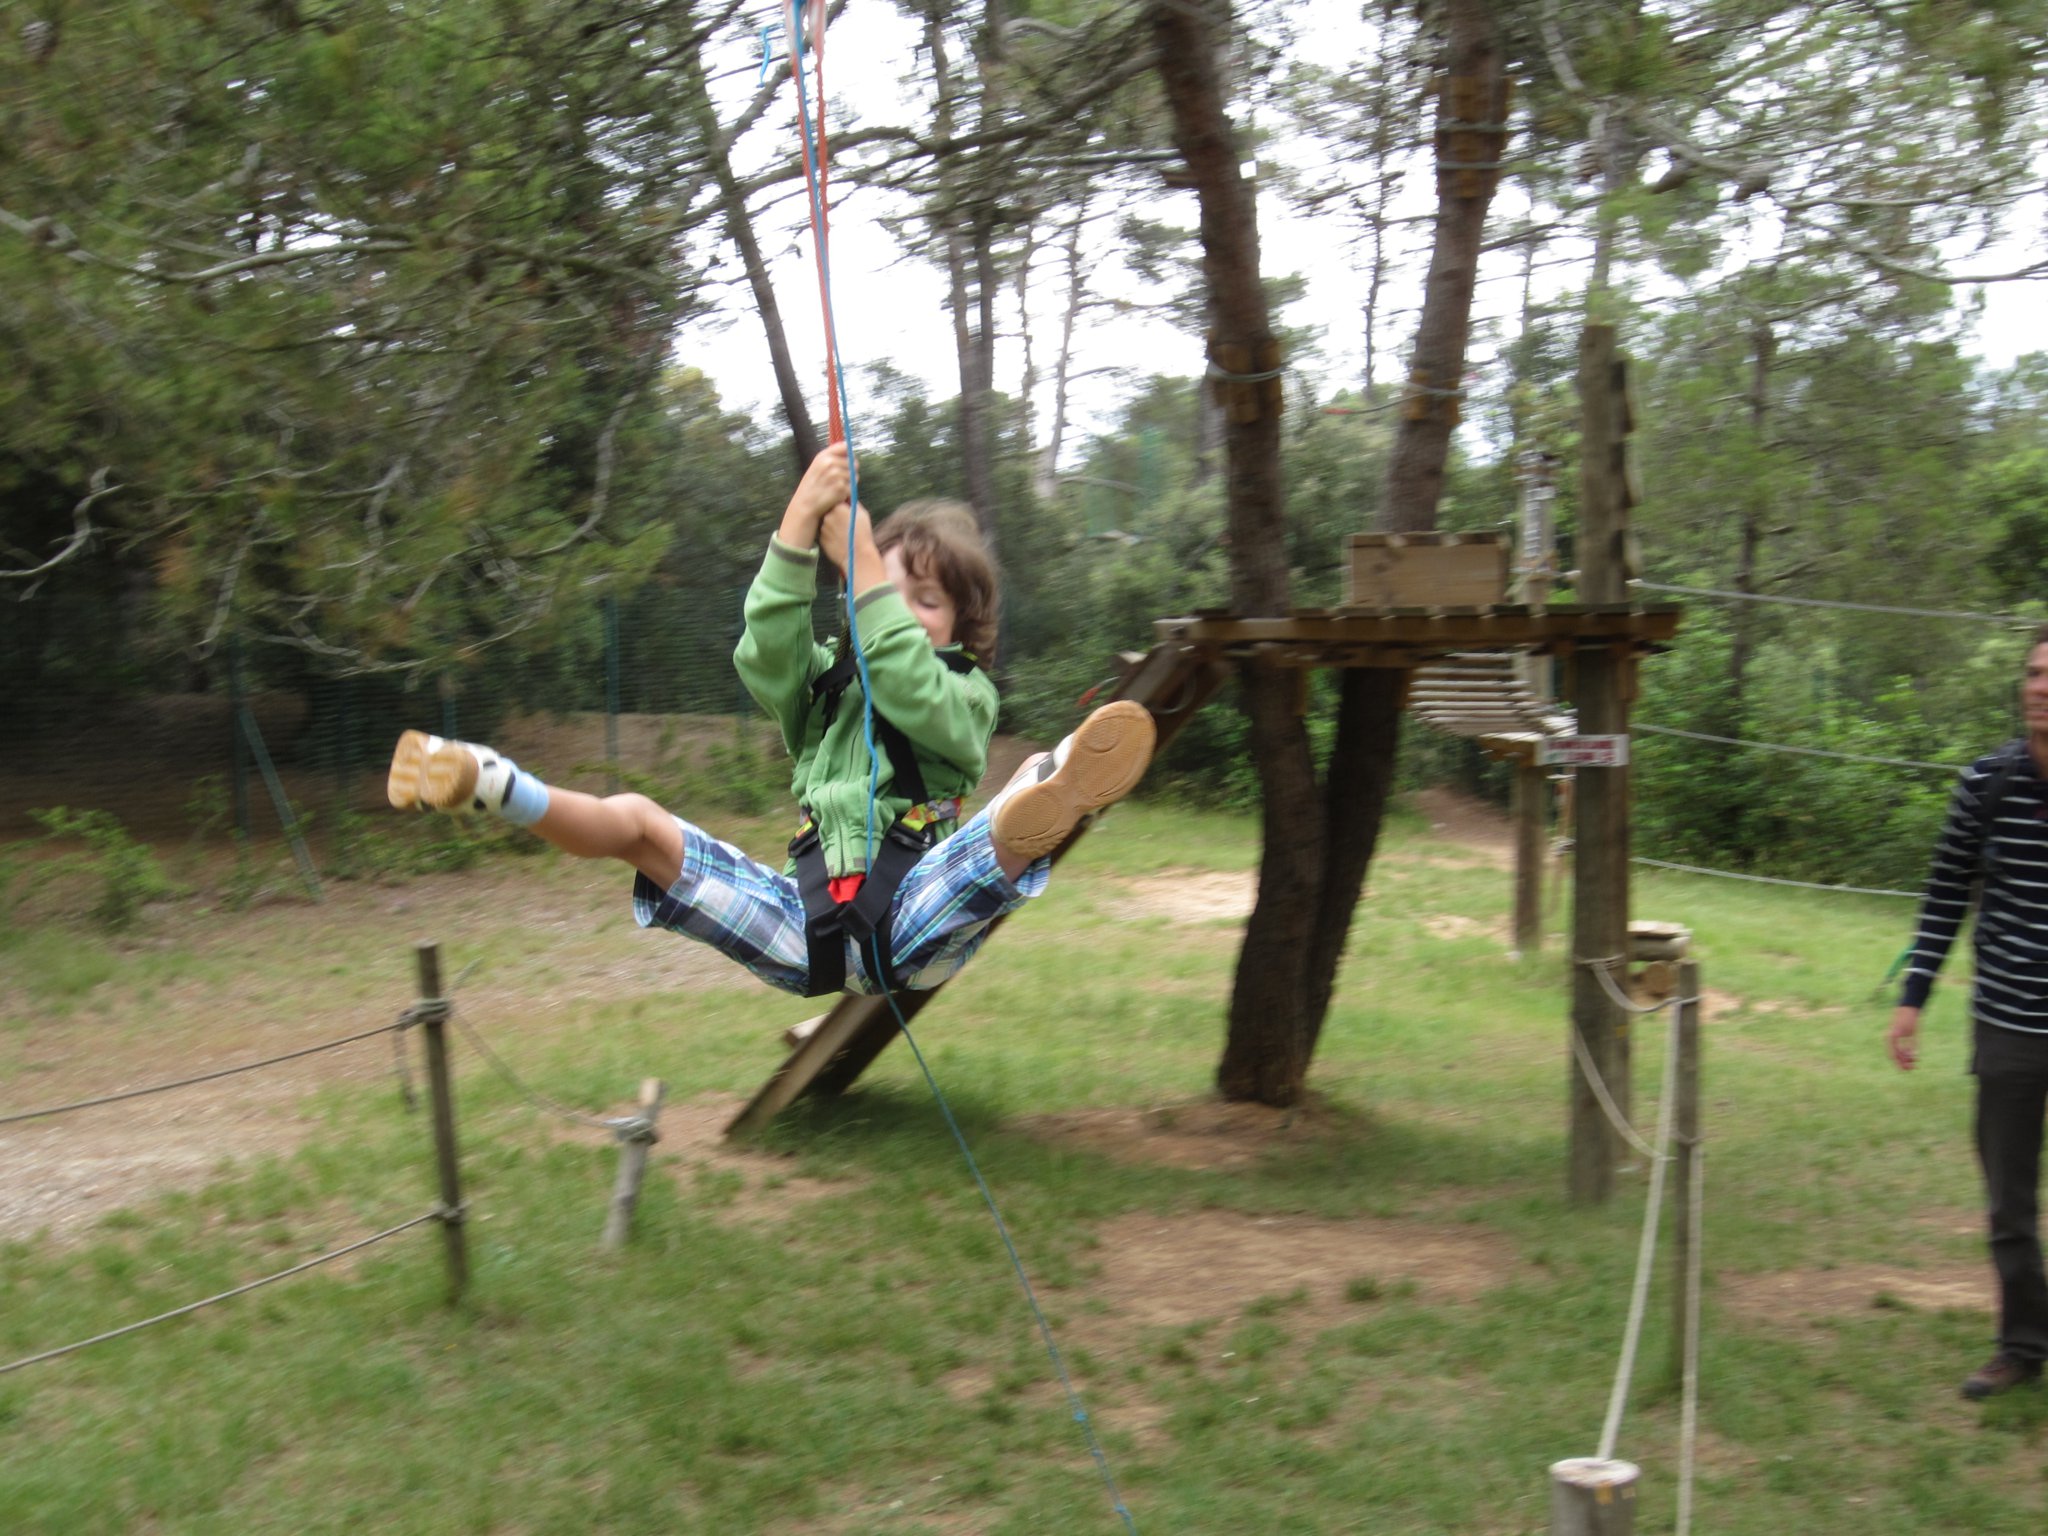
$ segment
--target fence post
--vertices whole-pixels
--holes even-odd
[[[1673,1048],[1676,1052],[1673,1116],[1675,1153],[1671,1172],[1674,1182],[1674,1237],[1672,1249],[1673,1343],[1672,1356],[1677,1374],[1682,1375],[1689,1361],[1694,1307],[1697,1303],[1690,1282],[1695,1257],[1693,1253],[1694,1181],[1700,1131],[1699,968],[1697,961],[1688,958],[1679,963]]]
[[[665,1090],[662,1079],[650,1078],[642,1081],[635,1119],[618,1132],[621,1145],[620,1162],[601,1240],[601,1248],[614,1249],[623,1245],[628,1237],[650,1149],[658,1139],[657,1122]]]
[[[451,1006],[441,993],[440,959],[437,942],[423,941],[417,945],[418,984],[420,993],[419,1017],[423,1031],[432,1102],[434,1139],[441,1205],[440,1215],[450,1280],[450,1301],[459,1300],[466,1289],[468,1276],[464,1230],[464,1211],[460,1187],[451,1074],[449,1070],[445,1025]]]
[[[1583,1456],[1560,1461],[1551,1465],[1551,1536],[1633,1536],[1638,1469],[1632,1462]]]

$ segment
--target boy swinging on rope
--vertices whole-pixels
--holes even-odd
[[[785,870],[775,871],[635,793],[601,797],[547,785],[489,747],[405,731],[392,757],[387,794],[396,808],[492,811],[577,857],[618,859],[634,868],[634,919],[709,943],[771,985],[799,994],[936,988],[977,950],[991,923],[1044,890],[1052,854],[1085,816],[1122,798],[1141,778],[1154,748],[1154,722],[1141,704],[1120,700],[1097,709],[1051,753],[1032,759],[971,821],[959,826],[961,800],[983,776],[997,713],[997,692],[982,665],[994,642],[998,597],[992,565],[967,507],[948,502],[911,502],[874,529],[865,510],[851,507],[845,445],[824,449],[802,477],[745,600],[745,627],[734,662],[751,695],[775,718],[794,763],[792,786],[804,820]],[[870,767],[859,668],[850,645],[818,646],[810,629],[821,552],[850,579],[874,717],[879,786],[870,822]],[[844,572],[851,529],[853,571]]]

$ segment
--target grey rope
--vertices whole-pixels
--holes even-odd
[[[1922,893],[1896,890],[1816,883],[1719,870],[1638,856],[1629,859],[1634,864],[1692,874],[1764,884],[1837,893],[1918,899]]]
[[[1621,1137],[1639,1153],[1654,1163],[1664,1155],[1640,1136],[1621,1113],[1577,1029],[1573,1027],[1569,1034],[1575,1060],[1609,1123]]]
[[[1726,737],[1637,722],[1633,727],[1638,732],[1712,743],[1845,761],[1932,771],[1953,774],[1966,765],[1952,765],[1914,760],[1896,759]]]
[[[210,1305],[233,1298],[345,1256],[429,1221],[459,1219],[460,1213],[443,1206],[339,1249],[310,1259],[290,1268],[144,1320],[134,1323],[0,1366],[1,1375],[81,1350],[193,1312]]]
[[[1231,372],[1222,368],[1212,360],[1207,364],[1207,377],[1229,382],[1265,382],[1283,377],[1287,370],[1281,367],[1254,373],[1243,374]]]
[[[1582,959],[1578,962],[1592,970],[1611,1000],[1618,1006],[1631,1013],[1641,1015],[1655,1013],[1677,1002],[1692,1002],[1698,1000],[1670,997],[1653,1004],[1639,1004],[1622,992],[1611,975],[1612,968],[1625,963],[1621,956],[1614,956],[1597,959]]]
[[[405,1028],[412,1022],[414,1010],[409,1009],[397,1022],[335,1040],[269,1058],[179,1080],[49,1107],[0,1116],[0,1127],[36,1119],[114,1103],[215,1080],[334,1049]]]
[[[628,1132],[647,1125],[645,1118],[639,1115],[602,1117],[561,1104],[529,1086],[485,1043],[471,1025],[457,1015],[453,1019],[472,1046],[497,1073],[536,1107],[572,1122],[611,1131],[622,1140],[639,1139]]]
[[[1650,1190],[1646,1201],[1637,1264],[1623,1346],[1597,1455],[1603,1461],[1612,1457],[1632,1376],[1648,1295],[1650,1274],[1655,1251],[1668,1150],[1659,1150],[1652,1154]],[[1673,1012],[1672,1038],[1668,1043],[1656,1138],[1660,1149],[1669,1147],[1677,1061],[1677,1010]]]
[[[1808,607],[1926,618],[1988,622],[2020,627],[2041,622],[2020,616],[1963,611],[1930,610],[1863,603],[1659,584],[1632,578],[1628,585],[1650,592]]]

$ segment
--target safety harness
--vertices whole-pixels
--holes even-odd
[[[914,864],[938,842],[937,826],[957,819],[962,805],[958,798],[930,801],[914,749],[906,735],[877,709],[873,715],[875,735],[888,754],[893,791],[913,802],[880,839],[857,893],[850,902],[835,901],[814,813],[804,806],[802,824],[789,849],[805,911],[809,969],[808,997],[840,992],[846,980],[845,939],[849,937],[873,954],[882,987],[896,990],[890,923],[895,895]],[[857,663],[850,647],[811,686],[813,705],[822,709],[823,725],[830,726],[842,696],[857,674]],[[934,653],[953,671],[964,674],[974,670],[975,659],[960,650]]]

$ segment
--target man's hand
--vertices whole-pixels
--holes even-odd
[[[1917,1062],[1917,1035],[1921,1009],[1902,1005],[1895,1009],[1887,1032],[1886,1041],[1890,1055],[1900,1070],[1911,1071]]]
[[[820,541],[820,525],[832,511],[846,502],[851,487],[847,446],[839,442],[822,450],[807,469],[790,501],[776,534],[784,543],[800,549],[816,548]]]

